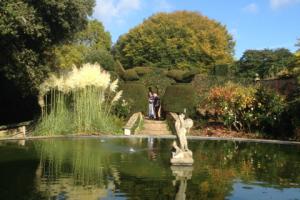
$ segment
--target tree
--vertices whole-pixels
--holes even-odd
[[[251,77],[255,77],[255,74],[259,74],[259,76],[263,78],[272,77],[276,76],[280,71],[285,70],[289,70],[292,68],[295,61],[295,57],[293,53],[291,53],[288,49],[282,48],[271,50],[272,49],[257,50],[246,50],[243,55],[237,63],[237,74],[243,76]]]
[[[56,65],[60,68],[64,69],[71,68],[73,64],[78,66],[86,62],[94,63],[96,62],[100,64],[104,69],[109,70],[113,70],[115,63],[113,57],[110,52],[112,42],[111,41],[111,37],[109,32],[106,32],[102,23],[96,20],[90,20],[86,28],[80,32],[77,33],[72,40],[67,43],[64,43],[56,47],[55,48]]]
[[[299,52],[300,50],[300,38],[299,38],[295,46],[299,47],[298,48],[297,52]]]
[[[28,91],[33,92],[50,70],[54,67],[52,62],[53,58],[52,46],[73,38],[74,34],[83,29],[87,23],[87,17],[92,14],[92,9],[94,5],[94,0],[62,0],[58,1],[48,0],[6,0],[0,2],[0,73],[13,82],[24,91]]]
[[[105,31],[103,24],[99,21],[95,20],[91,20],[86,27],[87,28],[77,34],[75,38],[75,42],[78,42],[76,43],[95,49],[105,49],[109,51],[111,48],[112,43],[111,40],[111,36],[109,32]]]
[[[120,37],[113,48],[113,52],[116,58],[123,64],[125,68],[130,68],[136,66],[150,65],[165,68],[181,68],[196,67],[207,72],[216,64],[227,64],[233,61],[233,54],[234,42],[231,35],[227,31],[226,27],[217,22],[206,17],[197,12],[179,11],[171,13],[159,13],[152,16],[136,27],[132,29],[126,34]]]

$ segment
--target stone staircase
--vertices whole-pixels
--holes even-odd
[[[158,121],[145,119],[144,122],[142,129],[136,134],[143,135],[172,135],[172,134],[166,122],[167,121]]]

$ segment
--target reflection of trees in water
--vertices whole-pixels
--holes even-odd
[[[174,177],[170,168],[169,160],[170,156],[171,140],[157,140],[151,141],[143,139],[128,140],[120,139],[102,142],[98,140],[50,140],[37,142],[36,147],[41,156],[42,182],[45,190],[50,189],[48,186],[59,179],[65,182],[69,188],[64,190],[71,190],[76,185],[94,189],[99,193],[110,188],[112,192],[117,191],[123,192],[132,199],[175,199],[178,185],[174,187],[172,183]],[[220,141],[190,141],[190,147],[194,154],[193,177],[180,188],[186,188],[186,199],[224,199],[232,192],[234,180],[240,179],[245,182],[255,182],[259,181],[270,187],[300,187],[294,184],[300,182],[299,148],[292,146],[252,143],[244,143]],[[135,152],[130,152],[131,147]],[[152,155],[155,154],[154,160]]]
[[[222,141],[204,141],[199,143],[193,142],[194,158],[198,162],[195,162],[194,169],[197,175],[194,174],[193,180],[204,180],[200,182],[199,187],[203,194],[209,195],[210,194],[221,199],[225,197],[232,189],[232,185],[234,181],[240,179],[245,182],[252,183],[262,182],[259,184],[269,187],[295,187],[295,184],[300,182],[299,163],[295,162],[295,161],[299,160],[299,148],[294,146],[254,143],[245,143]],[[298,183],[298,188],[300,187]]]
[[[35,172],[39,165],[39,158],[34,149],[30,148],[23,143],[18,141],[14,142],[0,142],[0,199],[11,200],[18,200],[37,199],[41,200],[46,199],[44,194],[36,190],[36,186],[35,177],[36,176]]]

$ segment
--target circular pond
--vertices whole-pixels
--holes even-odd
[[[181,199],[275,199],[300,199],[300,145],[270,144],[247,142],[191,140],[189,145],[194,154],[194,167],[171,167],[169,163],[172,140],[168,139],[139,138],[119,139],[83,138],[79,139],[54,139],[34,141],[0,142],[0,199],[10,200],[29,199],[33,200],[54,199],[82,199],[86,200],[101,199],[105,200],[112,199],[122,200],[129,199],[147,199],[152,200]]]

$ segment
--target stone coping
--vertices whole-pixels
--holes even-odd
[[[2,141],[33,140],[54,139],[70,139],[91,138],[107,139],[116,138],[147,138],[151,137],[152,138],[171,139],[175,139],[177,137],[174,135],[163,135],[159,136],[147,135],[132,135],[128,136],[122,135],[59,135],[57,136],[30,136],[23,138],[0,138],[0,142]],[[211,141],[209,140],[216,141],[229,141],[244,142],[265,143],[277,144],[296,145],[300,145],[300,142],[294,141],[273,140],[261,139],[236,138],[224,137],[216,137],[194,136],[187,136],[188,141],[189,140],[204,140]]]

